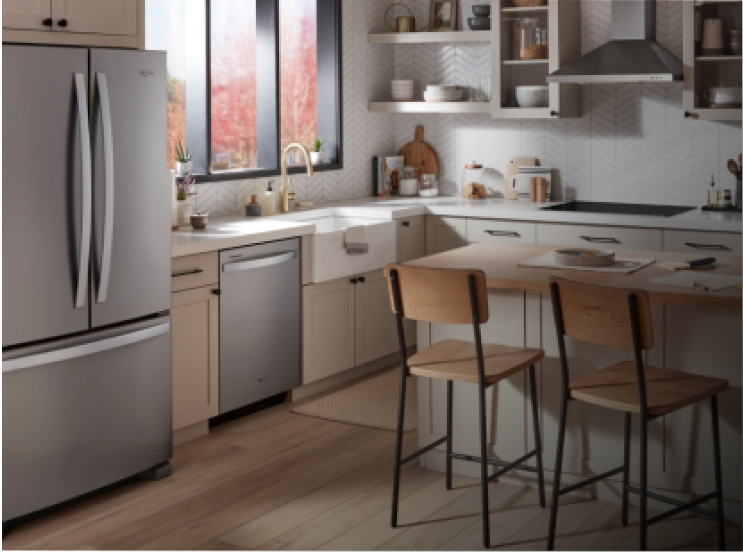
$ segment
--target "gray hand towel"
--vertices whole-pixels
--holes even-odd
[[[368,253],[369,247],[365,226],[354,226],[346,229],[345,234],[345,242],[347,254],[351,255],[358,254],[364,254]]]

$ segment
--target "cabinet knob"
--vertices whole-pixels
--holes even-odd
[[[353,278],[349,281],[353,284],[356,285],[358,283],[358,279],[357,278]]]
[[[361,283],[365,283],[365,277],[361,276],[363,277],[359,277],[358,280]]]
[[[57,22],[57,25],[64,28],[68,26],[68,22],[66,19],[62,19]]]
[[[402,226],[407,227],[411,226],[409,221],[404,221],[403,223],[402,221]]]
[[[691,113],[687,111],[684,114],[685,118],[689,118],[691,117]]]
[[[221,289],[213,289],[211,293],[218,296],[222,294],[222,293]]]
[[[51,18],[47,18],[42,21],[43,26],[52,27],[53,25],[53,19]]]
[[[558,115],[559,114],[555,111],[550,111],[550,116],[554,117]]]

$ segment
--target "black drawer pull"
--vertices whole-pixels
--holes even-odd
[[[53,25],[53,19],[51,18],[46,18],[42,21],[42,25],[49,27],[52,27]]]
[[[222,293],[221,289],[213,289],[211,293],[218,296],[222,294]]]
[[[202,269],[196,269],[189,271],[180,273],[176,273],[172,274],[173,278],[185,276],[198,274],[204,272]]]
[[[403,223],[402,221],[402,226],[406,227],[410,227],[410,222],[408,221],[404,221]]]
[[[358,281],[361,283],[365,283],[366,280],[365,277],[362,276],[358,278]]]
[[[356,285],[358,283],[358,279],[357,278],[353,278],[349,281],[353,284]]]
[[[730,249],[724,245],[714,244],[692,243],[685,243],[685,245],[696,249],[711,250],[730,251]]]
[[[67,27],[68,26],[68,22],[66,19],[62,19],[57,22],[57,25],[63,28]]]
[[[517,238],[522,236],[518,232],[508,231],[486,230],[485,229],[485,233],[495,237],[512,237]]]
[[[584,236],[580,236],[580,238],[586,241],[598,243],[622,243],[615,238],[609,237],[600,237]]]

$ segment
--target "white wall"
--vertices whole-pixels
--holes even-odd
[[[385,99],[392,78],[414,78],[420,86],[434,82],[464,84],[469,74],[490,74],[490,50],[488,44],[434,45],[368,45],[367,32],[384,30],[383,17],[385,9],[394,0],[343,0],[343,86],[344,170],[320,173],[310,180],[304,176],[292,177],[299,199],[319,202],[370,195],[370,156],[392,153],[414,138],[414,125],[425,125],[425,139],[439,155],[443,191],[455,194],[464,164],[474,159],[493,169],[488,185],[492,190],[500,189],[507,157],[520,155],[540,158],[541,164],[556,167],[555,180],[567,198],[702,205],[711,173],[723,188],[733,188],[734,180],[724,167],[727,159],[737,157],[742,148],[741,124],[685,120],[681,103],[682,84],[601,85],[583,86],[584,117],[572,120],[495,120],[485,116],[461,115],[397,115],[368,113],[368,100]],[[241,212],[251,193],[262,193],[269,178],[199,185],[196,206],[217,216]],[[582,51],[586,53],[609,39],[611,16],[609,0],[581,0]],[[657,40],[681,58],[681,0],[657,0]],[[408,0],[420,27],[427,21],[429,0]],[[471,13],[472,0],[460,0],[459,26]]]

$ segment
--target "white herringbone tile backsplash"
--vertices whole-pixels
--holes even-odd
[[[384,31],[383,14],[395,0],[342,0],[344,170],[319,173],[312,179],[298,175],[292,178],[299,199],[317,202],[368,196],[371,190],[370,158],[375,155],[392,154],[414,138],[414,126],[425,125],[425,139],[439,155],[442,192],[457,193],[463,164],[475,159],[491,169],[488,188],[500,192],[508,156],[538,157],[543,165],[555,168],[553,179],[557,198],[701,205],[712,173],[720,187],[733,188],[734,178],[726,171],[726,161],[742,151],[741,123],[694,121],[683,119],[682,84],[616,84],[584,86],[582,90],[583,118],[567,120],[497,120],[484,116],[460,115],[395,115],[368,112],[368,101],[388,99],[389,81],[394,78],[414,78],[417,92],[428,83],[465,83],[469,75],[490,73],[491,53],[488,44],[475,43],[452,45],[368,45],[366,33]],[[240,213],[252,194],[264,191],[268,178],[199,185],[195,204],[217,217]],[[582,52],[587,52],[610,39],[611,11],[609,0],[581,0],[581,30]],[[682,56],[682,0],[656,0],[657,40],[677,55]],[[428,20],[429,0],[407,0],[420,26]],[[470,16],[473,0],[460,0],[459,26]],[[405,11],[397,7],[390,10],[389,22]]]

